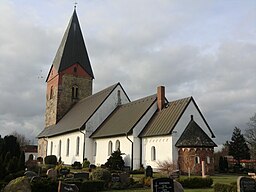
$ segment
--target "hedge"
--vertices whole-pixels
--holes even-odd
[[[237,192],[237,188],[236,183],[237,182],[229,184],[224,184],[216,183],[214,186],[214,192]]]
[[[205,178],[191,177],[193,178],[189,178],[183,179],[179,178],[178,180],[184,188],[209,188],[211,187],[213,183],[213,179],[209,177]]]

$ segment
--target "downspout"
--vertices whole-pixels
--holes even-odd
[[[45,149],[46,153],[46,157],[47,156],[47,152],[48,144],[48,136],[47,139],[43,137],[43,140],[46,141],[46,151]]]
[[[126,137],[131,143],[132,144],[131,149],[131,170],[133,170],[133,141],[128,137],[128,133],[126,133]]]
[[[83,155],[82,164],[85,158],[85,136],[86,134],[80,130],[82,129],[80,128],[79,127],[79,132],[83,134],[84,135],[83,146]],[[84,126],[84,131],[85,129],[85,124]]]

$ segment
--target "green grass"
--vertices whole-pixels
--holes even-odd
[[[216,183],[229,184],[233,182],[236,182],[238,177],[242,175],[229,175],[217,174],[211,177],[213,180],[214,185]],[[129,190],[112,190],[107,192],[110,192],[143,192],[151,192],[151,189],[131,189]],[[213,188],[209,188],[205,189],[186,189],[183,191],[188,192],[214,192]],[[135,180],[139,180],[144,175],[133,175],[133,177]],[[186,176],[181,176],[184,177]]]

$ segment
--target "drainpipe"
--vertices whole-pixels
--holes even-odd
[[[80,128],[79,127],[79,132],[83,134],[84,135],[83,146],[83,155],[82,164],[85,158],[85,136],[86,134],[80,130],[82,129]],[[84,127],[85,128],[85,124]],[[84,130],[85,130],[86,129],[84,129]]]
[[[133,170],[133,141],[128,137],[128,133],[126,133],[126,138],[130,141],[132,145],[131,150],[131,170]]]

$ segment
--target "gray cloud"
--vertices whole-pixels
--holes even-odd
[[[120,81],[132,100],[155,93],[157,85],[166,85],[167,99],[171,100],[189,96],[193,96],[216,135],[216,143],[221,144],[230,138],[235,125],[244,130],[249,119],[256,111],[255,69],[256,51],[256,27],[254,22],[256,18],[253,1],[241,4],[237,1],[232,5],[217,1],[196,1],[192,4],[178,1],[133,1],[97,1],[79,2],[77,10],[95,76],[94,87],[96,91]],[[0,3],[0,87],[1,91],[0,98],[0,135],[6,135],[15,130],[26,135],[32,140],[44,128],[45,92],[45,79],[72,12],[72,5],[68,0],[62,1],[55,0],[37,4],[29,1],[21,5],[19,1],[4,1]]]

